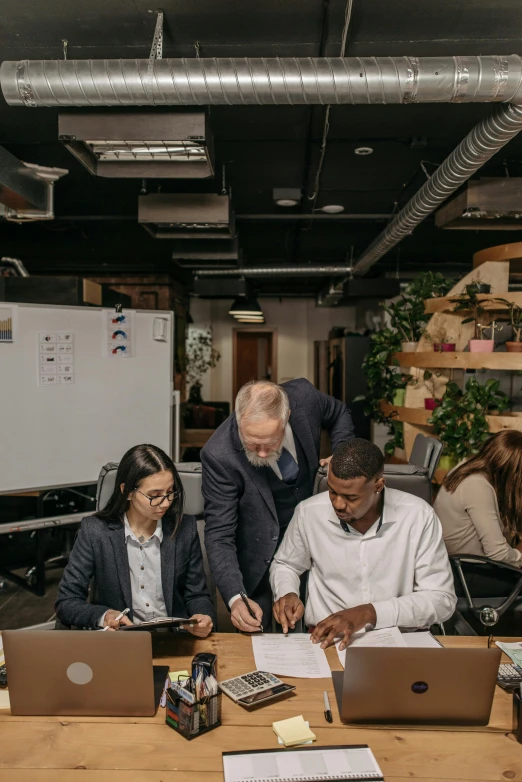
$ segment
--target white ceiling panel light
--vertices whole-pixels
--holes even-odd
[[[301,200],[301,190],[298,188],[273,188],[273,200],[275,204],[281,207],[288,208],[298,206]]]
[[[344,206],[336,204],[329,204],[331,205],[326,205],[321,208],[321,212],[328,214],[338,214],[343,212],[344,210]]]
[[[115,114],[86,113],[80,114],[60,114],[58,120],[59,138],[74,156],[93,174],[98,176],[120,178],[206,178],[214,175],[213,158],[213,141],[205,112],[152,114],[147,112]]]

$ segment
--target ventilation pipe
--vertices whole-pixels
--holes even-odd
[[[259,277],[282,276],[286,277],[301,276],[344,276],[350,272],[350,267],[345,265],[340,266],[301,266],[251,267],[227,269],[216,269],[206,268],[193,270],[193,274],[198,277]]]
[[[497,111],[481,120],[445,160],[422,187],[361,255],[356,262],[351,273],[359,276],[365,274],[374,264],[407,235],[490,159],[506,144],[522,130],[522,107],[509,104],[499,107]]]
[[[225,58],[93,60],[27,60],[3,62],[0,68],[0,84],[8,105],[37,106],[107,106],[284,104],[288,105],[389,104],[432,102],[507,102],[522,103],[522,58],[517,55],[503,56],[480,56],[324,58]]]

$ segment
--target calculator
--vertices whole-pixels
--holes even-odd
[[[499,667],[499,670],[497,678],[497,682],[500,687],[506,690],[512,690],[518,687],[522,682],[522,667],[512,663],[505,664],[501,663]]]
[[[295,686],[284,683],[274,675],[270,673],[261,671],[254,671],[219,683],[220,689],[230,698],[245,708],[251,708],[275,699],[295,689]]]

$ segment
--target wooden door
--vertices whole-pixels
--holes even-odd
[[[252,380],[271,380],[277,383],[277,334],[276,330],[252,328],[254,329],[234,329],[233,342],[233,390],[234,400],[239,389],[246,383]]]

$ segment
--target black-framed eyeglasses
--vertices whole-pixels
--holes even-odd
[[[135,488],[135,490],[147,499],[152,507],[156,507],[162,504],[163,500],[167,499],[171,504],[178,495],[178,491],[175,490],[165,495],[158,496],[154,497],[150,497],[139,490],[140,489]]]

